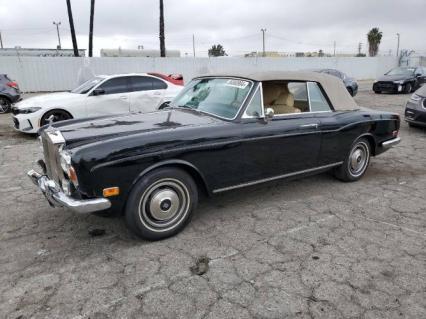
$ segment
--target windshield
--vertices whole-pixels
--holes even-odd
[[[413,75],[415,70],[414,68],[399,67],[391,70],[387,73],[385,74],[388,75]]]
[[[90,79],[71,91],[71,93],[82,94],[84,94],[88,93],[91,89],[103,80],[105,79],[101,77],[95,77],[91,79]]]
[[[233,119],[237,116],[238,112],[246,98],[252,86],[252,82],[240,79],[222,78],[205,78],[203,79],[196,79],[190,82],[176,98],[172,101],[171,106],[174,107],[178,107],[189,108],[221,117],[227,119]]]

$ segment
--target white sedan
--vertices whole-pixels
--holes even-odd
[[[51,121],[55,122],[70,119],[83,118],[127,113],[132,112],[151,112],[157,110],[163,103],[171,101],[184,87],[148,74],[120,74],[122,75],[97,76],[69,92],[61,92],[42,95],[26,99],[16,104],[12,109],[14,125],[15,129],[27,133],[37,133],[38,129]]]

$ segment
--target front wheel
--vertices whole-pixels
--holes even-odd
[[[149,173],[142,178],[134,187],[129,196],[125,211],[126,224],[134,233],[143,238],[149,240],[158,240],[172,236],[180,232],[186,225],[189,221],[198,201],[198,194],[196,184],[190,175],[181,169],[171,168],[160,168]]]
[[[45,125],[51,123],[72,119],[72,116],[67,112],[63,110],[53,110],[48,112],[42,116],[40,123],[40,126],[44,126]]]
[[[350,182],[359,180],[365,173],[369,164],[371,151],[369,142],[364,138],[360,138],[354,142],[346,158],[343,163],[340,167],[336,168],[334,172],[336,177],[341,180],[346,182]]]
[[[0,114],[6,113],[10,111],[11,107],[11,103],[8,99],[4,97],[0,97]]]
[[[404,87],[404,93],[407,94],[411,92],[412,92],[412,85],[411,83],[407,83]]]

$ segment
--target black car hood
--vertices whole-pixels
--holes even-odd
[[[172,109],[150,113],[145,113],[129,114],[118,116],[67,121],[62,123],[56,123],[51,126],[60,130],[66,142],[67,146],[71,148],[102,140],[144,133],[154,133],[162,131],[179,129],[190,126],[202,126],[222,122],[221,120],[212,116],[192,110],[180,109]]]
[[[380,77],[379,76],[378,81],[393,81],[406,80],[411,79],[415,76],[403,75],[384,75]]]

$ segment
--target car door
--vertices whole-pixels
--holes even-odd
[[[167,84],[163,81],[159,79],[149,76],[131,76],[130,81],[131,91],[129,95],[130,99],[130,110],[133,112],[149,112],[157,110],[162,103],[164,99],[165,93],[167,89]]]
[[[260,98],[261,93],[259,92],[253,97],[242,120],[243,124],[243,132],[245,175],[246,182],[272,178],[304,171],[316,167],[321,143],[321,136],[318,127],[320,122],[305,104],[310,102],[307,99],[307,91],[293,95],[305,95],[303,104],[299,98],[298,104],[304,112],[281,114],[275,114],[273,118],[268,120],[264,120],[258,116],[259,111],[250,111],[256,108],[255,104],[262,104],[262,100],[265,101],[265,97]],[[262,109],[269,106],[267,105],[259,107]],[[306,89],[306,83],[301,83]]]
[[[318,166],[323,166],[337,164],[342,161],[347,151],[347,149],[359,134],[356,128],[348,129],[343,128],[353,123],[353,115],[352,111],[335,111],[332,106],[325,92],[317,82],[309,82],[308,85],[310,98],[310,102],[312,113],[316,116],[319,121],[319,129],[321,132],[321,146],[318,158]]]
[[[130,92],[128,77],[124,76],[108,79],[98,86],[87,96],[86,107],[87,117],[95,116],[110,115],[128,113],[130,109],[129,98],[129,90]]]

